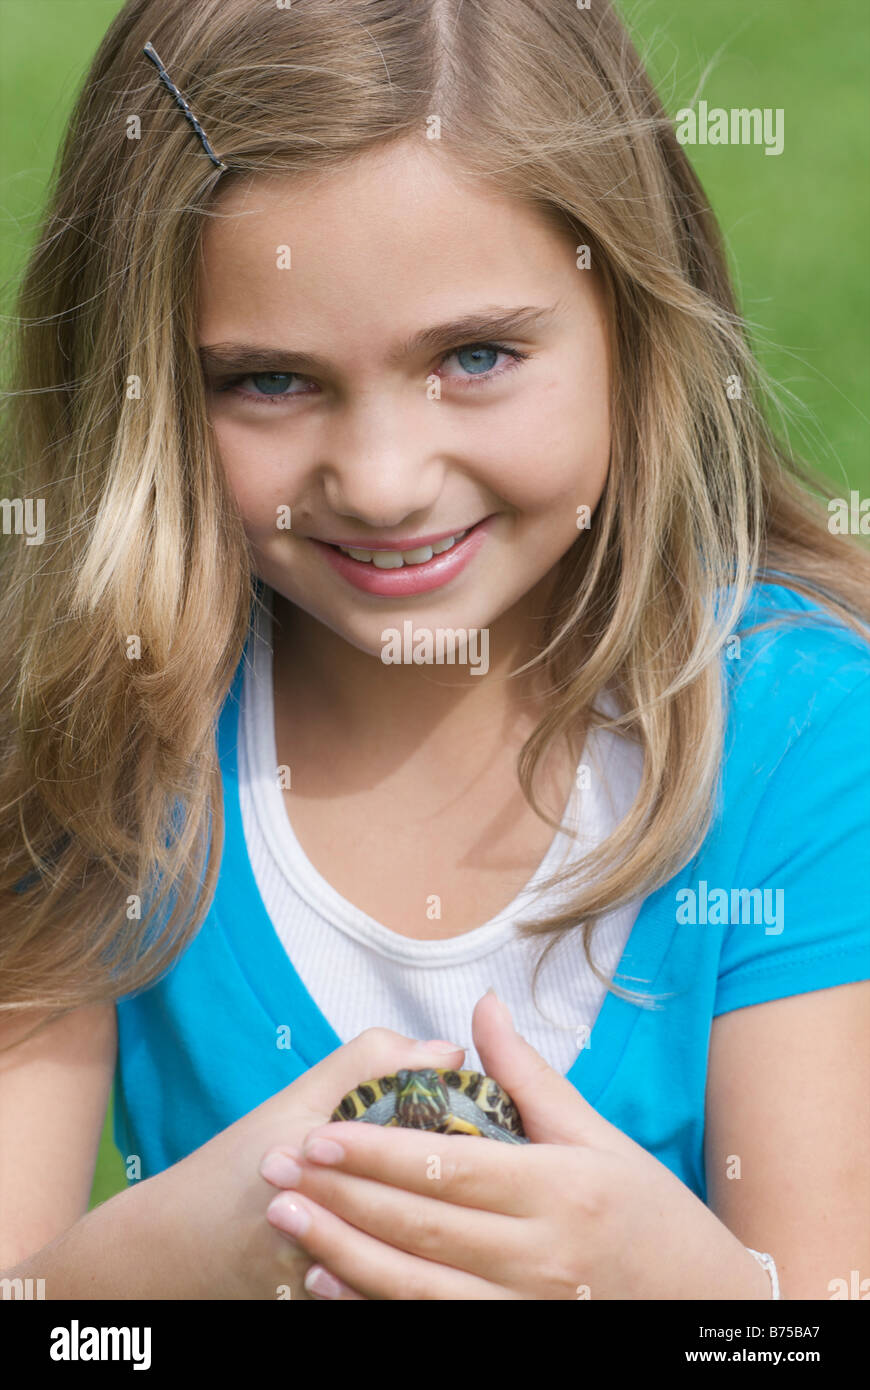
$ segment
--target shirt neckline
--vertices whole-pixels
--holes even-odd
[[[261,896],[247,852],[239,796],[238,752],[242,682],[252,638],[250,628],[245,648],[221,712],[217,731],[223,790],[224,835],[219,878],[214,905],[215,916],[247,985],[276,1025],[291,1025],[291,1047],[307,1068],[315,1065],[344,1044],[305,986],[278,937]],[[645,1008],[607,991],[587,1041],[565,1076],[593,1105],[615,1079],[633,1030]],[[642,986],[646,992],[655,991],[657,978],[677,926],[672,879],[642,901],[615,973],[615,983]],[[232,897],[227,911],[222,907],[225,892]]]
[[[266,780],[259,779],[251,799],[257,825],[278,866],[288,865],[294,890],[310,907],[358,941],[370,946],[385,958],[402,963],[435,968],[476,960],[500,948],[514,934],[514,920],[531,907],[538,887],[569,853],[574,843],[561,832],[556,832],[537,867],[506,906],[482,924],[450,938],[421,940],[403,937],[354,905],[320,874],[302,847],[288,817],[281,789],[272,775]],[[272,593],[267,589],[251,640],[251,662],[243,677],[242,691],[247,709],[248,738],[245,747],[248,776],[262,764],[272,769],[278,766],[275,731]],[[582,831],[583,825],[578,817],[576,791],[572,788],[561,819]],[[260,759],[252,740],[257,737],[266,738],[266,754]],[[255,713],[268,716],[266,733],[255,729]]]

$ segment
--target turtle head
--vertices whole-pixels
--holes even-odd
[[[396,1074],[400,1090],[409,1085],[435,1086],[440,1079],[437,1070],[430,1068],[416,1070],[408,1069],[399,1070]]]
[[[402,1070],[397,1073],[396,1115],[401,1126],[432,1130],[449,1111],[449,1099],[447,1086],[436,1070],[430,1069]]]

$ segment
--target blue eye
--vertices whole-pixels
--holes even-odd
[[[453,383],[462,386],[472,386],[478,381],[489,381],[515,368],[522,361],[528,358],[529,354],[497,343],[474,343],[465,345],[447,354],[442,360],[442,365],[452,357],[456,358],[466,375],[452,378]],[[500,356],[504,356],[511,360],[510,364],[496,369],[495,364]]]
[[[295,374],[285,373],[262,373],[260,374],[252,375],[247,379],[256,384],[258,393],[269,395],[278,395],[282,394],[286,385]]]
[[[498,350],[488,346],[461,348],[455,354],[463,369],[474,374],[491,370],[498,358]]]
[[[255,392],[245,391],[242,395],[251,396],[269,396],[273,399],[283,396],[300,396],[300,391],[286,391],[285,387],[294,381],[303,381],[303,377],[293,371],[258,371],[247,377],[238,377],[239,381],[253,381],[257,388]]]
[[[235,377],[214,388],[220,393],[228,393],[237,395],[248,401],[266,405],[278,404],[282,400],[309,393],[304,389],[286,389],[296,383],[304,383],[307,379],[297,373],[289,372],[265,372]],[[251,383],[255,389],[245,389],[245,383]]]
[[[448,377],[452,386],[465,387],[484,385],[520,365],[531,354],[496,343],[469,343],[442,356],[439,368],[455,356],[462,369],[461,375]],[[312,379],[293,372],[265,372],[236,377],[215,388],[219,393],[228,392],[260,404],[278,405],[282,400],[311,393]],[[499,367],[495,366],[501,356],[508,359],[508,363]],[[301,389],[288,389],[296,383],[301,384]],[[251,383],[254,389],[245,389],[244,383]]]

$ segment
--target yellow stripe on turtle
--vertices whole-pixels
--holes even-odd
[[[431,1069],[406,1070],[362,1083],[342,1099],[330,1118],[335,1121],[354,1120],[386,1126],[416,1128],[432,1132],[463,1134],[494,1138],[513,1143],[527,1143],[516,1106],[501,1086],[494,1079],[470,1070]]]

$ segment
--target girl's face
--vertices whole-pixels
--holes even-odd
[[[218,450],[254,553],[258,573],[275,591],[359,650],[380,656],[386,628],[475,628],[509,633],[512,622],[542,615],[559,560],[578,539],[578,507],[596,508],[606,479],[609,450],[609,370],[603,294],[596,270],[578,268],[574,237],[553,227],[533,208],[457,176],[425,145],[405,144],[360,157],[348,171],[298,179],[258,180],[226,190],[205,230],[199,294],[199,341]],[[378,555],[378,561],[343,557],[336,545]],[[469,534],[445,549],[442,543],[461,531]]]

